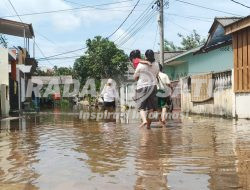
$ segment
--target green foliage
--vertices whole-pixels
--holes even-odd
[[[179,47],[175,45],[174,44],[174,43],[165,39],[164,42],[164,50],[167,51],[176,51],[180,50],[180,47]]]
[[[35,72],[34,75],[35,76],[54,76],[54,71],[52,70],[48,70],[50,69],[46,70],[43,70],[39,67],[38,67]]]
[[[75,61],[74,66],[74,70],[76,74],[80,80],[81,84],[84,84],[88,78],[93,78],[97,80],[104,78],[114,78],[120,75],[124,75],[127,70],[127,64],[128,58],[124,51],[117,48],[115,44],[107,39],[100,36],[98,36],[93,39],[86,40],[87,50],[84,55]]]
[[[6,37],[1,34],[0,35],[0,45],[3,47],[7,48],[8,45]]]
[[[63,108],[61,109],[66,108],[70,107],[70,104],[69,100],[63,98],[63,99],[60,100],[60,107]]]
[[[38,67],[35,73],[34,74],[34,75],[39,76],[56,76],[69,75],[73,77],[74,78],[75,73],[73,69],[74,68],[68,67],[60,67],[54,66],[53,69],[42,70],[42,69]]]
[[[60,67],[54,66],[53,70],[54,72],[54,76],[60,76],[65,75],[63,76],[67,75],[72,76],[74,78],[75,73],[72,67]]]
[[[206,40],[199,35],[196,31],[197,30],[193,30],[193,32],[189,35],[185,36],[179,33],[178,34],[178,35],[181,39],[181,46],[176,46],[173,42],[166,40],[165,39],[164,46],[165,51],[172,51],[185,50],[189,50],[205,44]]]
[[[185,36],[181,34],[178,34],[178,35],[182,40],[181,45],[183,50],[187,50],[195,48],[204,44],[206,40],[199,35],[196,31],[197,30],[193,30],[193,31],[194,32],[189,35]]]

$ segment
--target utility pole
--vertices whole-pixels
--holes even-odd
[[[164,0],[158,0],[157,5],[158,3],[159,11],[159,21],[158,19],[159,26],[160,42],[160,64],[163,65],[164,63]]]

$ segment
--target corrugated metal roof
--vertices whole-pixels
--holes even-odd
[[[215,17],[214,21],[210,29],[209,28],[209,33],[210,35],[213,31],[216,26],[217,28],[218,23],[222,25],[223,28],[233,23],[238,21],[239,20],[243,18],[241,17]]]
[[[250,15],[247,16],[241,19],[230,24],[225,27],[226,34],[230,34],[237,31],[242,29],[244,28],[250,26],[250,22],[248,22],[248,24],[245,23],[244,22],[247,21],[250,17]],[[240,23],[242,23],[242,24],[244,23],[244,24],[244,27],[242,28],[241,24]],[[226,30],[230,29],[230,27],[231,29],[230,32],[227,32]],[[234,29],[231,28],[232,27],[234,27]]]
[[[237,21],[242,19],[242,17],[217,17],[219,18],[214,18],[224,27],[233,23]]]
[[[182,57],[191,53],[195,53],[195,52],[199,51],[202,46],[198,46],[200,47],[194,48],[193,49],[177,54],[177,55],[170,58],[164,61],[164,65],[166,63],[167,64],[172,61],[178,58]]]
[[[15,21],[9,20],[4,19],[0,18],[0,33],[10,35],[22,37],[25,35],[26,38],[32,38],[34,37],[34,33],[32,25],[30,24],[23,23]]]
[[[183,53],[184,52],[186,51],[165,51],[164,54],[164,63],[166,59],[167,60],[178,55]],[[155,52],[155,58],[156,62],[160,63],[160,56],[159,52]]]

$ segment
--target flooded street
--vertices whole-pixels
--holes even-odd
[[[250,189],[250,122],[246,120],[237,121],[197,116],[188,117],[180,121],[170,121],[166,128],[138,129],[138,121],[133,121],[128,124],[120,122],[100,122],[80,120],[78,115],[56,112],[37,115],[27,115],[19,119],[1,121],[0,142],[0,190],[100,190],[126,190],[131,189],[142,190],[146,189],[159,190],[163,189],[184,190],[207,190]]]

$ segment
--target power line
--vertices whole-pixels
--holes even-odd
[[[129,31],[134,33],[128,33],[123,40],[121,40],[119,41],[123,44],[122,45],[126,43],[130,38],[141,30],[144,26],[144,24],[147,24],[152,18],[154,11],[147,11],[153,6],[151,5],[155,2],[153,1],[149,6],[137,19],[135,23],[142,23],[142,25],[137,25],[140,27],[135,28],[131,28],[133,29]],[[58,57],[58,56],[67,54],[82,50],[88,48],[87,47],[81,48],[74,50],[65,52],[54,55],[39,59],[37,59],[41,61],[45,59],[50,59],[55,58],[52,60],[56,60],[55,56],[56,57]],[[108,38],[112,36],[115,32],[117,32],[120,27],[121,29],[121,27],[126,21],[135,9],[139,3],[141,1],[139,0],[138,0],[133,9],[131,10],[129,14],[119,27],[112,34],[108,36]],[[149,13],[147,14],[145,16],[145,13]],[[134,25],[132,24],[133,25],[128,28],[130,28]],[[123,36],[122,34],[119,38],[122,36]]]
[[[242,16],[237,14],[236,14],[224,11],[223,11],[216,9],[211,8],[203,6],[188,2],[181,0],[175,0],[175,1],[190,5],[201,8],[213,11],[220,12],[226,14],[237,16]]]
[[[153,14],[153,11],[150,15],[146,15],[148,16],[142,21],[140,25],[136,25],[138,26],[131,29],[133,30],[131,30],[127,33],[126,34],[122,39],[117,42],[118,46],[120,47],[124,45],[126,43],[133,37],[144,27],[145,27],[145,24],[149,22],[152,18]]]
[[[176,23],[171,20],[168,20],[168,22],[170,22],[175,25],[184,30],[190,33],[194,32],[193,31],[186,28]]]
[[[55,42],[50,39],[44,35],[36,31],[35,33],[42,37],[42,38],[46,40],[57,47],[58,47],[63,50],[65,51],[69,51],[68,50],[61,46],[60,46]],[[76,56],[80,56],[79,55],[73,52],[73,54],[75,54]]]
[[[113,7],[112,9],[103,8],[99,8],[94,6],[89,6],[89,7],[99,10],[115,10],[113,8],[121,8],[130,7],[132,6],[127,6],[117,7]],[[67,2],[75,5],[82,6],[87,6],[89,5],[84,5],[84,4],[71,1],[67,0],[62,0],[65,2]],[[147,5],[145,4],[140,4],[143,5]],[[125,10],[123,9],[122,9],[123,12]],[[121,11],[122,10],[117,10],[117,11]],[[130,0],[131,2],[134,0]]]
[[[121,42],[120,41],[119,47],[123,46],[125,44],[133,37],[143,28],[150,22],[150,20],[154,18],[152,13],[151,17],[150,17],[142,23],[142,25],[136,30]]]
[[[18,17],[22,24],[23,23],[24,24],[20,16],[12,3],[11,0],[8,0],[11,6]],[[46,57],[42,50],[41,49],[36,42],[34,42],[38,49],[44,58],[45,57]],[[53,65],[48,59],[47,61],[48,63]]]
[[[75,52],[83,50],[87,48],[86,45],[85,47],[73,50],[61,53],[50,56],[46,56],[48,57],[37,59],[40,60],[50,58],[57,57],[61,55],[63,55]]]
[[[153,0],[145,10],[144,12],[143,10],[143,14],[142,12],[137,19],[127,28],[125,32],[116,39],[113,41],[116,42],[119,40],[121,41],[120,38],[126,38],[127,34],[128,36],[130,32],[131,33],[134,29],[135,28],[141,23],[146,16],[150,14],[151,11],[152,13],[152,10],[150,10],[152,7],[155,1],[156,0]]]
[[[80,58],[82,56],[78,55],[80,56],[75,55],[75,56],[59,57],[49,58],[46,59],[49,60],[55,60],[68,59]],[[38,60],[41,61],[47,61],[44,59],[42,60]]]
[[[157,8],[153,5],[158,4],[156,3],[158,2],[153,0],[149,6],[137,19],[119,38],[115,40],[116,43],[119,39],[118,46],[120,47],[124,45],[126,43],[134,36],[144,27],[149,23],[152,18],[153,18]],[[167,0],[163,6],[165,6],[168,2]],[[119,40],[122,37],[123,36],[124,36],[123,39]]]
[[[55,66],[55,65],[50,62],[49,59],[47,59],[44,53],[37,43],[35,41],[35,44],[40,52],[44,58],[50,65]]]
[[[139,4],[140,0],[138,0],[133,8],[124,20],[118,27],[114,32],[107,37],[108,38],[112,37],[123,25],[128,19],[133,12],[137,6]]]
[[[250,6],[248,6],[240,2],[234,0],[230,0],[233,2],[242,6],[250,9]]]
[[[58,57],[58,56],[67,54],[79,51],[86,49],[87,48],[85,45],[85,47],[77,49],[74,50],[61,53],[46,57],[47,58],[49,58]],[[153,4],[154,3],[154,0],[153,0],[152,4],[151,2],[150,4],[146,9],[137,19],[134,23],[134,24],[137,23],[137,22],[141,17],[142,15],[143,17],[144,13],[149,13],[147,12],[149,9],[149,7],[150,9]],[[119,38],[125,34],[125,33],[123,34],[117,39],[115,41],[119,39],[121,39]],[[38,60],[42,60],[45,58],[40,58],[42,59],[38,59]],[[132,27],[133,25],[133,24],[131,25]]]
[[[203,18],[199,17],[191,16],[186,16],[170,13],[166,13],[168,14],[164,14],[167,15],[172,16],[179,17],[187,19],[200,21],[205,22],[212,22],[213,21],[212,18],[201,19]],[[209,19],[211,20],[206,20]]]
[[[93,5],[89,5],[78,7],[68,9],[64,9],[51,11],[46,11],[38,12],[28,13],[17,15],[19,14],[13,15],[3,16],[0,18],[7,18],[19,16],[31,16],[33,15],[48,14],[62,12],[64,12],[78,10],[89,8],[94,8],[102,6],[112,5],[114,4],[118,4],[131,1],[132,0],[123,0],[125,1],[121,1],[109,3],[101,4]]]
[[[142,22],[140,26],[130,34],[122,40],[120,42],[118,46],[120,47],[124,45],[126,43],[134,36],[144,27],[150,22],[150,20],[154,18],[154,13],[155,15],[156,11],[155,9],[150,15],[149,14],[145,20],[144,18],[144,22]]]
[[[135,41],[136,43],[138,39],[143,39],[145,35],[145,33],[144,33],[137,38],[135,38],[135,40],[129,45],[132,46],[135,44]],[[154,21],[155,20],[151,20],[151,21],[148,26],[152,26]],[[145,30],[147,27],[144,28],[144,29]]]
[[[16,17],[17,15],[19,19],[23,24],[23,22],[20,16],[13,5],[11,1],[12,0],[8,0],[8,1],[16,14]]]

